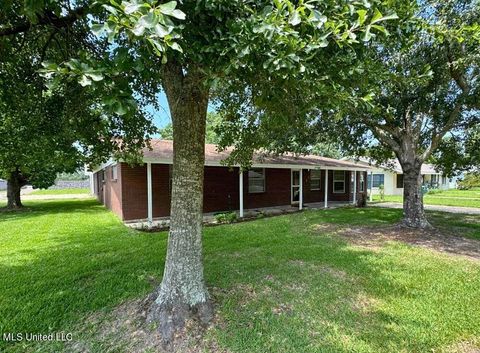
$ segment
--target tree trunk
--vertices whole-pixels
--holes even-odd
[[[204,280],[202,246],[203,194],[205,130],[209,90],[204,84],[203,75],[190,66],[187,75],[179,64],[168,63],[164,75],[164,87],[168,100],[173,124],[173,171],[170,228],[166,261],[162,283],[157,290],[158,295],[149,312],[149,320],[157,323],[165,344],[171,342],[174,332],[183,327],[188,318],[197,318],[202,323],[207,323],[213,318],[213,309]]]
[[[430,228],[431,226],[426,218],[423,205],[423,195],[421,190],[422,184],[421,168],[422,162],[407,163],[403,162],[402,165],[404,176],[403,215],[402,225],[413,228]]]
[[[7,181],[7,208],[12,209],[17,209],[23,207],[21,200],[21,188],[24,184],[23,179],[18,171],[16,171],[11,173],[10,177]]]

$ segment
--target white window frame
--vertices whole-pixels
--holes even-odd
[[[118,178],[118,164],[114,164],[116,165],[112,165],[111,170],[111,179],[112,181],[116,181]]]
[[[250,171],[256,170],[260,171],[261,169],[262,178],[252,178],[250,175],[250,173],[247,174],[248,180],[248,193],[251,194],[255,194],[264,193],[266,190],[266,183],[265,168],[251,168]],[[253,179],[263,180],[263,190],[261,191],[252,191],[250,187],[250,180]]]
[[[310,190],[313,191],[317,191],[321,190],[321,170],[311,170],[310,173]],[[312,185],[312,181],[314,180],[318,180],[318,187],[313,188]],[[313,174],[314,173],[318,173],[318,179],[316,176],[314,179]]]
[[[334,170],[333,173],[333,186],[332,184],[333,193],[339,194],[344,193],[345,193],[345,178],[346,174],[345,171],[339,170]],[[339,183],[341,182],[343,186],[343,187],[341,191],[340,190],[336,191],[335,188],[335,183]],[[342,173],[342,180],[338,179],[336,174],[339,174],[337,173]]]
[[[377,189],[381,186],[379,185],[384,185],[385,187],[385,174],[383,173],[372,173],[371,176],[371,185],[373,189]],[[377,186],[372,185],[374,184],[373,179],[374,181],[374,176],[378,176],[379,175],[383,175],[383,183],[382,183]]]

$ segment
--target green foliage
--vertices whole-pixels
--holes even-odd
[[[468,126],[455,133],[450,134],[443,139],[439,146],[437,151],[432,155],[431,162],[440,170],[445,174],[449,176],[459,174],[463,171],[469,171],[474,170],[480,173],[480,115],[473,118]]]
[[[378,188],[380,200],[383,201],[384,201],[385,197],[385,189],[383,184],[380,184]]]
[[[236,151],[232,154],[231,163],[249,160],[254,149],[264,148],[274,153],[289,151],[307,153],[318,142],[332,142],[340,145],[341,149],[350,155],[368,155],[380,162],[406,153],[405,146],[410,147],[418,166],[435,152],[442,141],[450,135],[467,136],[467,131],[479,123],[478,114],[480,86],[479,73],[479,5],[476,0],[432,2],[403,1],[389,2],[390,9],[398,15],[398,20],[386,21],[380,34],[388,31],[389,35],[377,35],[372,42],[364,46],[326,47],[323,55],[317,55],[305,64],[307,75],[290,82],[286,79],[279,83],[273,77],[267,86],[262,82],[250,82],[248,91],[239,83],[235,97],[231,95],[233,83],[225,87],[225,95],[220,91],[222,103],[219,108],[227,123],[222,134],[222,146],[235,145]],[[474,158],[466,158],[461,168],[478,164]],[[358,14],[359,23],[363,22],[364,14],[361,10]],[[447,158],[439,158],[439,163],[447,163]],[[364,37],[369,39],[368,33],[364,32]],[[472,154],[480,150],[475,147]],[[461,159],[451,157],[450,161]]]
[[[233,223],[237,221],[237,216],[236,212],[228,212],[224,213],[219,213],[215,214],[215,218],[218,224],[219,223]]]
[[[207,112],[206,125],[205,143],[212,144],[217,144],[220,138],[217,132],[221,127],[222,122],[221,117],[218,113],[212,112]],[[173,140],[173,128],[171,123],[169,123],[162,128],[159,129],[160,138],[168,140]]]
[[[467,173],[463,178],[463,179],[458,182],[458,188],[463,190],[467,190],[475,188],[480,188],[480,172],[475,172],[477,173]]]
[[[88,15],[98,14],[97,7],[92,1],[75,1],[76,8],[71,8],[69,1],[30,1],[2,2],[0,10],[0,114],[0,137],[3,142],[0,147],[0,176],[7,179],[12,172],[18,170],[23,179],[22,183],[29,182],[38,187],[47,187],[53,183],[58,172],[73,172],[84,163],[96,164],[109,158],[112,153],[129,161],[136,161],[149,135],[154,133],[155,129],[145,108],[149,104],[156,104],[155,94],[158,90],[152,82],[142,77],[136,68],[144,65],[133,59],[124,48],[115,47],[110,58],[109,44],[106,40],[92,36]],[[52,73],[62,71],[62,76],[52,81]],[[98,64],[102,60],[109,65],[105,67]],[[108,76],[112,81],[104,80]]]

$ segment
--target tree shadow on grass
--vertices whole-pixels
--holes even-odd
[[[393,245],[380,252],[356,248],[326,232],[323,236],[312,236],[310,225],[327,221],[339,224],[384,224],[398,219],[398,210],[375,212],[351,209],[308,212],[204,229],[205,275],[217,305],[218,319],[215,334],[221,346],[234,351],[257,352],[358,352],[426,351],[478,329],[472,314],[465,323],[470,300],[457,291],[455,299],[450,291],[459,287],[463,273],[458,267],[407,246]],[[37,226],[44,236],[38,243],[22,245],[15,251],[10,244],[9,257],[0,256],[0,332],[38,332],[73,331],[74,339],[89,315],[110,310],[125,300],[144,296],[160,281],[165,257],[166,233],[141,233],[128,229],[109,212],[91,200],[77,200],[71,204],[63,200],[48,202],[29,214],[18,215],[32,227]],[[434,328],[463,315],[463,325],[441,334]],[[18,242],[26,242],[38,231],[33,228],[20,232],[21,224],[16,224]],[[42,343],[37,346],[43,352],[63,350],[58,344]],[[443,307],[435,303],[434,290],[442,292]],[[0,348],[22,351],[22,346],[1,344]],[[469,286],[480,286],[478,275],[472,277]],[[432,274],[438,272],[436,280]]]
[[[33,204],[31,212],[24,212],[13,215],[1,215],[0,232],[4,247],[0,257],[0,332],[29,332],[44,333],[73,330],[84,315],[100,310],[108,310],[125,300],[148,293],[152,287],[152,281],[157,281],[162,272],[166,245],[166,233],[146,234],[128,229],[110,212],[93,200],[83,200],[67,201],[63,200]],[[21,349],[19,345],[8,345],[9,349]],[[7,347],[6,342],[0,341],[0,349]]]
[[[306,224],[328,221],[338,224],[348,224],[347,219],[359,224],[364,222],[365,213],[357,214],[350,210],[337,215],[321,213],[291,216],[282,220],[265,220],[265,230],[260,234],[256,229],[242,237],[242,252],[235,237],[231,237],[229,245],[221,248],[222,256],[206,256],[207,268],[216,270],[209,273],[209,283],[216,285],[214,292],[218,301],[223,322],[222,329],[216,332],[221,343],[234,351],[263,352],[391,352],[398,351],[419,352],[430,351],[478,333],[480,315],[471,313],[479,302],[475,297],[475,286],[480,285],[479,267],[468,263],[467,268],[474,269],[474,275],[467,275],[464,267],[445,258],[438,258],[422,250],[397,243],[388,245],[383,250],[373,251],[351,246],[343,240],[327,234],[312,237]],[[366,211],[370,224],[382,224],[395,221],[399,216],[395,210],[384,215]],[[464,288],[467,278],[473,282],[464,293],[457,290],[460,286]],[[213,228],[211,232],[220,236],[221,231]]]

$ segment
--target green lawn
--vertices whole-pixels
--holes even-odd
[[[431,191],[424,196],[424,204],[437,205],[453,206],[464,207],[471,207],[480,208],[480,189],[462,190],[453,189],[451,190],[435,190]],[[391,202],[403,202],[403,196],[399,195],[385,195],[384,200]],[[379,195],[373,195],[373,201],[380,201]]]
[[[68,188],[66,189],[39,189],[34,191],[29,195],[57,195],[76,194],[87,194],[91,191],[87,188]]]
[[[402,210],[374,208],[360,209],[343,209],[311,211],[204,229],[205,276],[216,303],[219,323],[206,337],[216,341],[220,349],[231,352],[451,352],[460,344],[480,345],[480,262],[394,242],[372,248],[353,245],[337,235],[326,225],[347,226],[363,225],[376,226],[392,224],[400,219]],[[90,340],[93,352],[123,352],[118,342],[95,342],[101,339],[85,329],[87,318],[93,314],[102,315],[126,300],[145,296],[161,278],[166,248],[166,232],[144,233],[128,229],[112,214],[93,200],[58,200],[37,202],[26,201],[29,210],[18,213],[0,212],[0,332],[73,332],[75,340]],[[61,343],[11,344],[0,342],[0,352],[58,352],[69,351]],[[473,217],[455,215],[457,233],[480,239],[480,221]],[[433,224],[448,226],[449,222],[442,213],[433,213]]]

